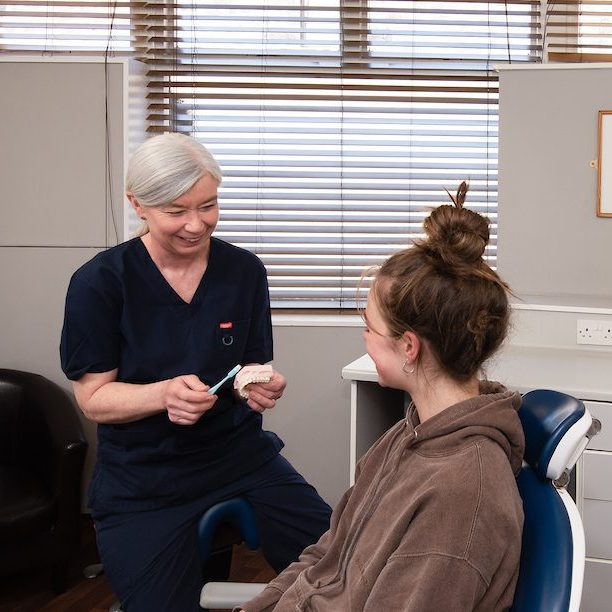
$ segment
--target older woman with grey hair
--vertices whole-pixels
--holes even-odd
[[[258,521],[264,555],[277,572],[297,558],[304,547],[316,541],[329,525],[330,508],[280,454],[283,443],[275,434],[262,430],[262,412],[275,406],[287,383],[280,373],[272,369],[268,380],[247,385],[247,400],[236,393],[229,380],[212,394],[207,391],[237,364],[264,364],[272,360],[272,332],[266,269],[256,255],[211,236],[219,218],[218,188],[223,174],[211,154],[197,141],[181,134],[165,134],[149,139],[134,152],[127,171],[126,196],[143,223],[139,236],[100,253],[74,273],[68,289],[60,350],[63,370],[73,384],[76,400],[86,417],[97,424],[98,446],[97,461],[89,492],[100,555],[110,581],[126,612],[164,610],[197,611],[201,577],[197,548],[197,521],[204,511],[217,502],[240,494],[250,500]]]

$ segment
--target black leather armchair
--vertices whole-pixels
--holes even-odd
[[[52,568],[53,588],[58,594],[66,589],[68,561],[78,548],[80,527],[81,479],[87,444],[74,404],[69,395],[56,384],[37,374],[0,368],[0,574],[4,575],[31,568],[47,566]]]

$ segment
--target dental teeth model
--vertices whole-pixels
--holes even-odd
[[[234,380],[234,387],[242,398],[248,399],[249,395],[248,390],[244,389],[249,383],[269,382],[273,373],[273,369],[271,365],[268,364],[264,365],[251,365],[243,367],[236,376]]]

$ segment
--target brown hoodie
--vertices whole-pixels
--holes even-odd
[[[517,411],[521,397],[496,383],[481,383],[481,395],[454,405],[421,424],[413,405],[405,418],[392,428],[371,448],[357,466],[355,485],[344,495],[333,513],[330,530],[315,544],[305,549],[299,559],[271,582],[259,596],[242,607],[248,612],[310,610],[337,612],[380,611],[441,612],[493,612],[511,607],[519,567],[523,513],[515,479],[523,457],[524,437]]]

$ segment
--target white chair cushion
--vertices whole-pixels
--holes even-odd
[[[242,605],[262,592],[267,585],[266,583],[248,583],[226,582],[207,582],[202,589],[200,599],[200,606],[203,608],[231,609]]]

